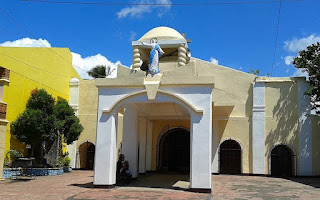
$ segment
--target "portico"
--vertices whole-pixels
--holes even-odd
[[[168,77],[156,78],[159,82],[159,88],[148,87],[148,84],[153,81],[153,77],[142,78],[140,75],[145,72],[136,72],[135,76],[129,79],[119,77],[115,80],[109,79],[99,79],[95,81],[99,92],[97,137],[96,144],[94,185],[112,187],[115,183],[116,172],[117,150],[116,144],[117,138],[117,129],[118,113],[123,112],[123,124],[122,147],[121,152],[129,162],[131,171],[133,178],[137,177],[139,173],[145,173],[147,168],[150,169],[150,149],[152,145],[148,139],[151,135],[149,126],[152,126],[152,120],[161,119],[167,119],[189,120],[190,126],[190,189],[211,192],[211,158],[212,124],[211,120],[212,110],[212,91],[214,84],[213,77],[206,79],[200,79],[196,77],[181,80],[178,86],[175,79]],[[120,71],[126,69],[119,66]],[[167,108],[175,107],[175,111]],[[126,85],[122,84],[126,81]],[[161,113],[158,109],[162,109]]]

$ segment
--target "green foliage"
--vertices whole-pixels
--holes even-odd
[[[300,51],[298,56],[294,58],[294,59],[293,63],[296,68],[300,68],[307,72],[309,77],[310,87],[305,93],[311,96],[311,104],[313,109],[315,109],[320,108],[320,55],[320,45],[319,41],[318,43],[310,45],[304,50]],[[320,114],[320,110],[317,110],[317,113]]]
[[[17,158],[22,157],[22,153],[20,151],[16,150],[9,150],[6,154],[4,161],[4,165],[5,167],[9,167],[11,165],[12,161],[16,160]]]
[[[42,113],[44,116],[48,116],[52,114],[53,112],[54,107],[55,99],[43,89],[39,89],[41,90],[34,92],[33,90],[31,96],[28,101],[26,107],[27,109],[38,110],[42,111]]]
[[[89,75],[94,78],[105,78],[106,76],[106,66],[100,65],[97,66],[93,68],[89,71],[87,72],[88,74]]]
[[[67,101],[63,99],[61,99],[57,101],[54,112],[55,115],[57,120],[57,128],[60,132],[60,133],[64,135],[64,140],[67,144],[71,144],[74,141],[78,139],[80,134],[83,130],[83,126],[81,125],[79,120],[77,116],[74,115],[74,111]]]
[[[249,71],[249,73],[256,75],[256,76],[260,76],[261,74],[259,69],[255,70],[254,70],[250,68]],[[266,76],[270,76],[270,73],[267,73]]]
[[[63,159],[63,165],[65,166],[69,166],[71,162],[71,160],[69,156],[65,156]]]
[[[59,99],[55,105],[55,99],[43,89],[39,90],[36,89],[31,92],[31,96],[28,101],[26,107],[25,111],[19,115],[17,119],[11,123],[11,132],[15,138],[22,142],[24,142],[28,144],[32,144],[32,148],[36,147],[40,148],[43,141],[51,143],[63,135],[64,140],[69,144],[78,139],[79,136],[83,129],[83,128],[79,121],[78,117],[74,115],[73,109],[69,106],[67,101],[63,99]]]
[[[15,138],[22,142],[30,144],[39,144],[45,140],[52,141],[56,138],[56,134],[55,125],[56,120],[54,115],[52,115],[54,107],[54,98],[43,89],[42,89],[37,92],[32,94],[27,103],[25,111],[19,115],[17,119],[11,123],[11,132]]]

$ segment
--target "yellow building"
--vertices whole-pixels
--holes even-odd
[[[186,39],[175,30],[167,27],[158,27],[148,32],[137,41],[132,41],[133,57],[132,70],[119,65],[116,79],[81,80],[77,84],[78,95],[71,97],[77,100],[79,118],[85,129],[74,146],[74,168],[95,168],[94,185],[112,186],[115,182],[115,165],[118,154],[123,153],[130,164],[130,170],[134,178],[148,171],[171,171],[190,173],[190,187],[196,191],[207,191],[211,189],[210,174],[215,173],[238,174],[262,174],[280,176],[313,176],[320,175],[319,143],[320,139],[320,117],[311,114],[309,108],[310,98],[304,94],[309,85],[305,78],[299,77],[278,78],[270,77],[257,77],[253,75],[191,57],[188,51]],[[140,70],[141,61],[148,62],[150,50],[145,44],[157,37],[157,43],[168,56],[160,60],[160,75],[151,76]]]
[[[72,57],[68,48],[29,48],[0,47],[0,68],[10,73],[8,76],[4,76],[0,79],[1,85],[0,94],[1,92],[1,99],[0,106],[5,108],[5,117],[0,119],[1,128],[0,133],[0,175],[2,176],[3,159],[9,149],[15,149],[24,152],[25,150],[25,144],[21,143],[11,136],[10,131],[10,122],[14,121],[20,113],[24,111],[28,99],[29,99],[31,90],[36,88],[40,89],[43,88],[55,98],[63,98],[69,101],[70,79],[74,77],[80,78],[78,74],[72,66]]]

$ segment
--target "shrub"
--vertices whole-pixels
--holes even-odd
[[[20,151],[16,150],[9,150],[6,154],[4,161],[4,167],[10,167],[12,163],[12,161],[17,160],[17,158],[18,158],[22,157],[22,153]]]

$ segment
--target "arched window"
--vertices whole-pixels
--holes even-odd
[[[285,145],[277,145],[271,152],[271,175],[273,176],[282,177],[286,177],[291,176],[294,174],[293,171],[293,163],[294,159],[293,158],[294,155],[291,149]]]
[[[95,149],[95,145],[90,142],[85,142],[79,146],[80,164],[80,168],[82,169],[93,170],[94,164]]]
[[[229,139],[229,140],[224,141],[220,146],[219,154],[220,158],[220,166],[219,172],[222,174],[241,174],[241,147],[239,143],[234,140]]]

